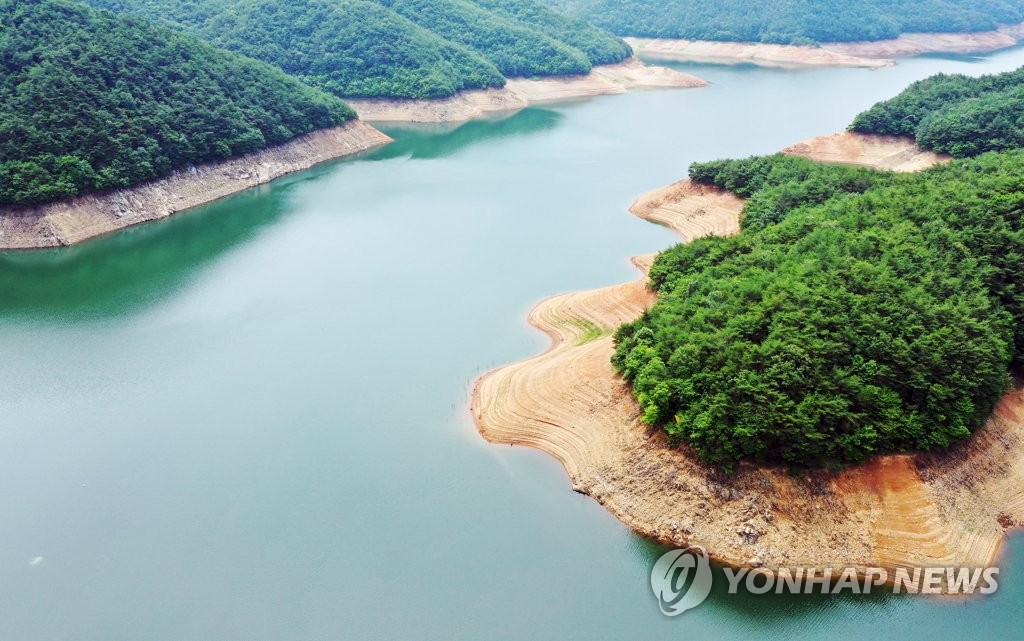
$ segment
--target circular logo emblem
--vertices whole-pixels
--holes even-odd
[[[677,616],[701,604],[710,593],[713,579],[707,552],[699,547],[671,550],[660,557],[651,570],[651,587],[654,594],[658,599],[661,612],[667,616]]]

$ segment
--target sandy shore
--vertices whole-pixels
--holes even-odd
[[[354,154],[391,141],[388,137],[362,121],[351,121],[339,127],[312,132],[281,145],[224,161],[176,171],[164,178],[129,188],[28,208],[0,208],[0,250],[65,246],[129,226],[166,217],[177,212],[210,202],[326,161]]]
[[[742,465],[731,477],[702,465],[688,449],[670,446],[660,431],[652,431],[640,421],[640,411],[626,383],[613,370],[609,360],[613,352],[611,333],[623,322],[634,319],[656,301],[642,279],[615,286],[553,297],[538,304],[528,319],[552,338],[552,347],[542,355],[489,372],[476,382],[471,407],[480,433],[490,442],[531,446],[551,454],[563,464],[575,490],[591,495],[624,523],[641,534],[671,545],[702,545],[718,561],[737,566],[896,567],[947,566],[987,566],[993,561],[1007,529],[1024,521],[1024,394],[1018,389],[1005,396],[989,423],[966,443],[940,456],[886,456],[838,473],[817,471],[804,478],[793,478],[783,470]],[[675,228],[686,241],[707,234],[736,234],[743,201],[731,194],[683,181],[641,196],[630,209],[636,216]],[[633,260],[642,269],[649,267],[652,256]]]
[[[647,65],[634,58],[622,63],[596,67],[589,75],[530,79],[510,79],[505,88],[466,91],[450,98],[434,100],[346,99],[362,119],[374,122],[460,122],[495,113],[516,111],[533,104],[624,93],[630,90],[660,88],[690,88],[707,86],[706,82],[694,76],[663,67]]]
[[[904,172],[918,171],[939,163],[950,162],[952,158],[946,155],[923,150],[912,139],[892,136],[881,136],[847,132],[817,137],[785,148],[781,153],[806,157],[820,162],[845,164]]]
[[[751,43],[706,41],[675,39],[625,38],[637,54],[650,59],[704,62],[737,63],[749,62],[765,66],[797,67],[802,66],[840,66],[876,68],[895,64],[894,58],[913,56],[928,53],[976,53],[989,52],[1017,45],[1024,37],[1024,24],[1003,26],[994,31],[971,33],[910,33],[891,40],[843,43],[827,43],[817,47]]]

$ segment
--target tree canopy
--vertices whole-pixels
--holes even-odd
[[[492,62],[502,74],[509,77],[538,75],[583,74],[590,71],[591,65],[586,54],[541,32],[522,25],[511,19],[495,14],[468,0],[376,0],[381,4],[408,18],[417,24],[446,39],[469,47]]]
[[[705,238],[661,253],[650,273],[660,301],[640,319],[617,331],[614,364],[632,385],[647,422],[663,426],[670,435],[693,446],[705,460],[728,467],[741,459],[801,466],[835,465],[858,461],[877,453],[944,448],[970,434],[988,417],[1008,384],[1008,367],[1024,353],[1024,299],[1016,282],[1024,266],[1024,151],[986,154],[911,176],[821,165],[803,159],[780,156],[694,165],[691,178],[749,196],[742,234],[731,238]]]
[[[1007,150],[1024,147],[1024,68],[1015,71],[978,77],[941,74],[916,82],[894,98],[879,103],[856,117],[850,129],[862,133],[886,134],[914,137],[919,145],[925,148],[959,157],[974,156],[987,151]]]
[[[553,10],[533,0],[472,0],[478,5],[487,9],[496,15],[501,15],[527,25],[585,53],[592,65],[609,64],[619,62],[633,54],[630,47],[620,39],[612,36],[606,31],[578,18],[574,18]]]
[[[314,86],[343,97],[441,98],[466,89],[504,86],[505,77],[588,73],[592,65],[622,60],[632,53],[621,40],[585,23],[562,16],[529,0],[306,0],[237,0],[86,0],[95,6],[143,15],[192,32],[211,43],[268,62]]]
[[[126,17],[59,0],[0,0],[0,204],[33,204],[105,189],[124,187],[167,174],[176,168],[254,151],[317,129],[340,124],[356,116],[342,101],[305,85],[269,65],[205,45],[190,36],[149,24],[138,18]]]

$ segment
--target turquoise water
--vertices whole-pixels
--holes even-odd
[[[723,594],[721,581],[707,603],[677,619],[663,618],[648,586],[648,569],[663,549],[632,534],[590,499],[573,493],[560,466],[540,452],[484,444],[468,419],[468,390],[478,373],[543,349],[545,338],[525,325],[525,314],[538,299],[557,292],[601,286],[636,277],[627,257],[669,246],[672,233],[631,217],[625,208],[640,193],[678,179],[693,160],[766,153],[813,135],[839,130],[861,109],[936,71],[994,72],[1024,65],[1024,49],[986,57],[920,58],[880,71],[845,69],[782,71],[747,67],[683,66],[714,83],[704,90],[642,92],[525,111],[510,117],[449,127],[387,129],[398,142],[362,158],[326,165],[182,215],[61,251],[0,254],[0,640],[23,641],[470,639],[826,639],[841,634],[879,636],[894,632],[932,639],[1017,637],[1024,592],[1024,542],[1016,537],[1006,549],[999,593],[974,599],[773,597]]]

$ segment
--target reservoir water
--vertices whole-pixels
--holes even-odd
[[[714,593],[704,605],[674,620],[662,616],[648,586],[649,568],[663,549],[634,535],[588,498],[573,493],[559,464],[537,451],[487,445],[475,432],[467,408],[469,387],[478,373],[543,349],[547,340],[524,322],[529,307],[547,295],[634,279],[628,256],[663,249],[675,241],[671,232],[632,217],[625,209],[638,194],[683,177],[691,161],[769,153],[810,136],[838,131],[860,110],[935,72],[993,73],[1024,65],[1024,48],[982,57],[925,57],[882,70],[826,69],[791,71],[725,66],[682,66],[714,83],[706,89],[642,92],[523,111],[511,117],[455,126],[387,129],[398,142],[361,158],[322,166],[200,209],[64,250],[0,254],[0,641],[236,641],[592,639],[827,639],[842,635],[1007,639],[1018,636],[1024,604],[1024,539],[1014,537],[1004,549],[999,592],[973,599],[876,597],[788,598]]]

